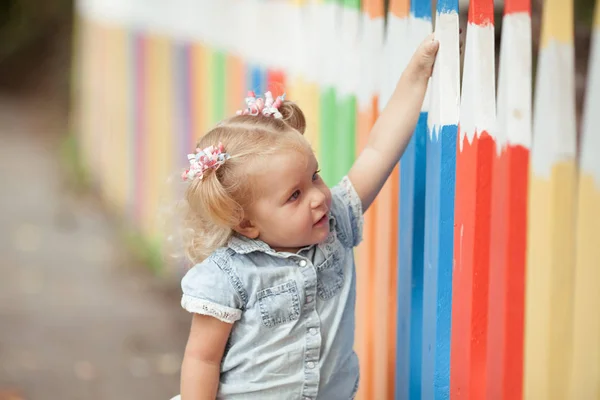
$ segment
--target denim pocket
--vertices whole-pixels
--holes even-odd
[[[317,292],[320,298],[324,300],[330,299],[338,293],[342,287],[344,282],[344,271],[338,252],[333,252],[331,256],[320,265],[317,268]]]
[[[298,319],[300,314],[300,306],[297,286],[294,281],[287,281],[285,283],[259,291],[257,296],[263,324],[267,327],[271,327]]]

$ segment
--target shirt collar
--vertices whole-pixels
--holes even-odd
[[[277,252],[264,242],[260,240],[252,239],[246,237],[235,232],[230,238],[226,246],[234,251],[239,254],[248,254],[254,252],[260,252],[267,253],[273,255],[277,254]],[[329,220],[330,226],[330,231],[333,231],[335,228],[335,219],[330,212]],[[301,249],[301,251],[309,248],[313,246],[308,246],[308,247]]]
[[[261,252],[270,253],[275,252],[272,248],[264,242],[260,240],[256,240],[248,238],[240,234],[234,233],[229,240],[227,246],[237,253],[240,254],[246,254],[251,253],[257,251]]]

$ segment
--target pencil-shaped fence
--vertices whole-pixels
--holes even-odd
[[[327,183],[333,185],[345,174],[367,141],[369,130],[385,106],[415,47],[433,30],[441,46],[420,117],[410,145],[365,218],[364,239],[356,251],[357,298],[356,311],[356,348],[362,368],[359,399],[597,399],[600,395],[600,179],[600,5],[596,13],[581,130],[576,125],[575,102],[573,0],[544,1],[540,47],[535,71],[532,64],[531,0],[504,0],[501,21],[492,0],[470,0],[462,77],[459,48],[459,0],[428,0],[80,0],[77,5],[73,115],[73,129],[87,174],[112,211],[149,243],[148,249],[159,253],[161,241],[160,208],[175,196],[166,181],[183,168],[196,139],[222,119],[242,107],[246,90],[284,92],[307,113],[307,137],[317,154]],[[494,24],[502,22],[500,52],[495,50]],[[499,54],[498,81],[495,58]]]

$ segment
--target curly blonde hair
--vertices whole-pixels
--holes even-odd
[[[198,149],[222,143],[225,151],[232,157],[217,169],[205,171],[203,179],[194,179],[186,190],[184,198],[184,213],[182,237],[185,254],[192,263],[200,262],[216,249],[225,245],[233,233],[233,228],[241,223],[248,207],[256,197],[252,176],[261,160],[268,156],[285,150],[312,151],[308,142],[303,136],[306,126],[304,114],[296,104],[285,100],[279,108],[282,118],[278,119],[272,117],[241,115],[234,116],[223,121],[201,138],[197,143]]]

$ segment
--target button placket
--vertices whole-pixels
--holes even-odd
[[[320,320],[316,308],[317,272],[313,264],[309,260],[302,259],[297,262],[301,269],[304,279],[304,290],[305,300],[303,306],[303,314],[305,317],[305,330],[304,377],[304,382],[302,390],[302,396],[312,399],[317,397],[318,392],[318,387],[320,379],[318,364],[320,356],[321,338],[319,334],[311,334],[311,329],[318,333],[318,329]]]

